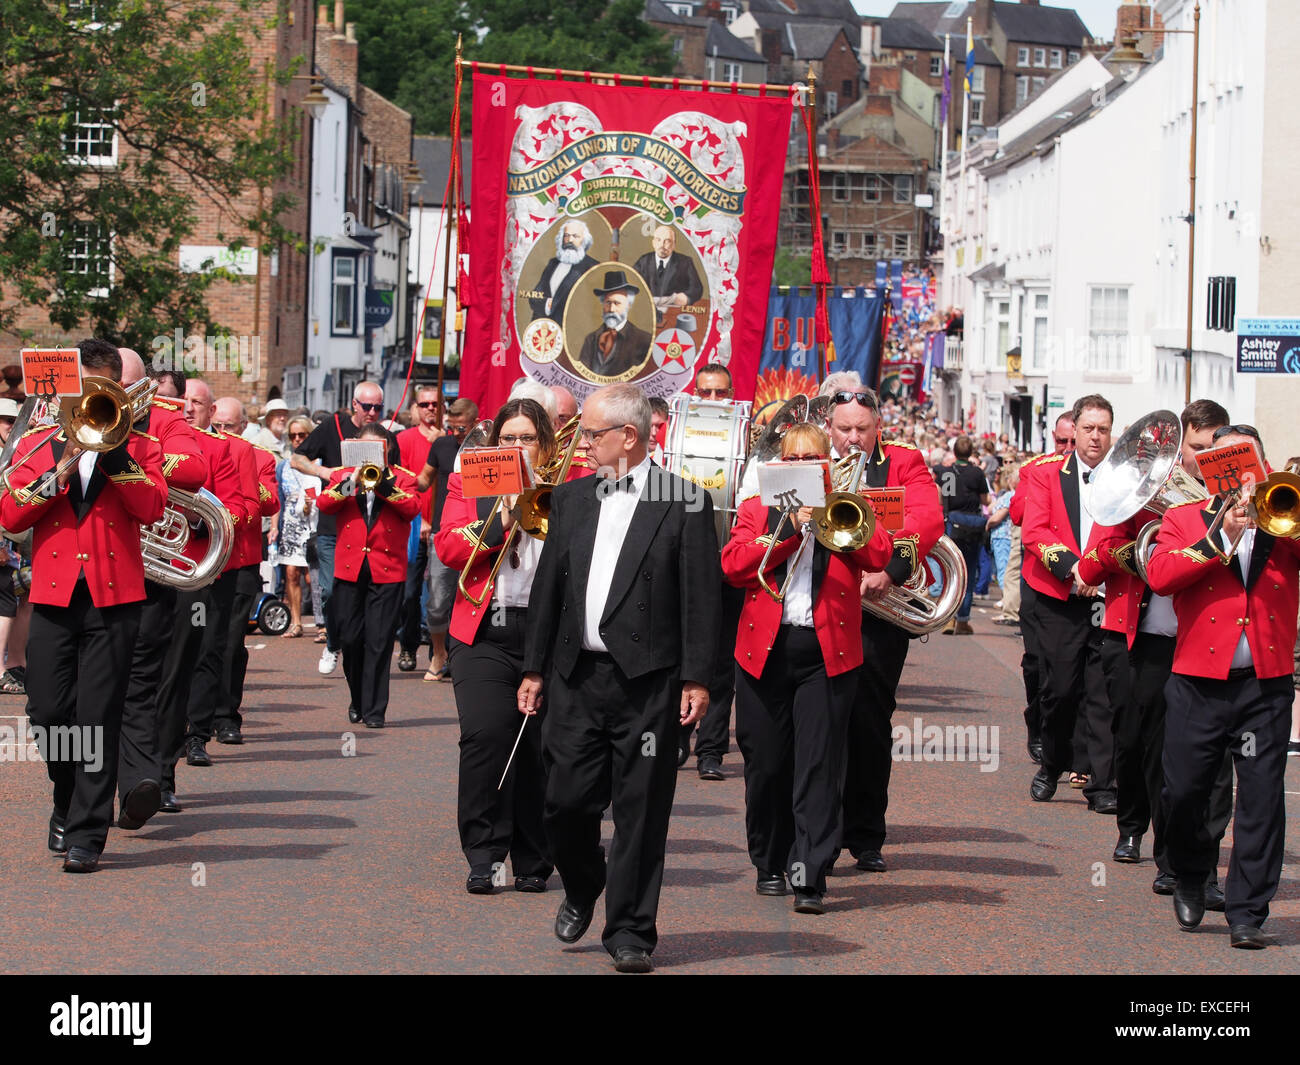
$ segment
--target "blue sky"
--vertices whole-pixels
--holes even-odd
[[[1109,41],[1113,38],[1115,23],[1115,14],[1120,0],[1074,0],[1073,4],[1066,0],[1048,0],[1043,6],[1072,7],[1077,11],[1093,37]],[[872,16],[888,15],[894,8],[896,0],[853,0],[856,9],[862,14]]]

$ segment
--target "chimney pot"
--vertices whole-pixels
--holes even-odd
[[[352,22],[346,23],[345,32],[345,39],[350,42],[356,43],[357,39],[355,35],[356,23]]]
[[[323,3],[318,6],[318,15],[317,26],[329,26],[328,5]]]
[[[344,0],[335,0],[334,17],[334,28],[336,36],[342,36],[344,32]]]

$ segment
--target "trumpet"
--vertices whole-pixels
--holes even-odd
[[[359,492],[373,492],[384,478],[385,468],[373,462],[367,462],[357,467],[354,473],[354,484]]]
[[[544,541],[548,533],[551,495],[555,487],[567,479],[579,439],[579,414],[574,415],[557,434],[556,443],[559,456],[536,470],[540,482],[520,492],[509,512],[514,521],[499,551],[481,596],[476,597],[469,591],[466,581],[482,547],[481,536],[475,543],[458,579],[459,592],[474,606],[481,606],[498,576],[501,567],[520,531]],[[484,533],[503,506],[506,496],[498,496],[483,527]]]

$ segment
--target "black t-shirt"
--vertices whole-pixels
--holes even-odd
[[[335,415],[326,419],[312,431],[303,443],[294,452],[328,468],[339,468],[342,464],[341,444],[343,440],[354,439],[360,434],[360,428],[354,424],[350,416]],[[318,534],[336,535],[336,523],[334,514],[318,513]],[[400,454],[394,438],[389,448],[388,461],[390,465],[400,464]]]
[[[936,472],[936,478],[949,512],[979,513],[981,506],[981,496],[990,493],[987,480],[981,468],[968,462],[959,461],[952,466],[939,468]]]
[[[435,472],[437,490],[432,518],[434,530],[440,528],[442,510],[446,499],[448,478],[454,470],[455,460],[460,447],[460,439],[452,435],[448,434],[440,437],[431,444],[427,462]]]

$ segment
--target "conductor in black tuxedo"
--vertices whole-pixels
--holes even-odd
[[[596,374],[604,376],[618,376],[642,364],[648,356],[651,342],[651,336],[628,320],[639,289],[622,270],[605,270],[603,287],[594,289],[595,296],[601,300],[602,324],[586,336],[579,351],[579,361]]]
[[[573,286],[586,271],[598,265],[598,260],[588,255],[593,239],[587,224],[579,219],[567,220],[556,234],[556,256],[549,260],[529,301],[534,319],[545,317],[562,324],[564,309]]]
[[[633,267],[643,277],[660,309],[670,306],[680,309],[699,300],[703,293],[703,286],[695,266],[688,257],[675,251],[676,231],[671,225],[659,225],[652,236],[653,251],[638,258]]]
[[[652,464],[648,456],[651,414],[648,400],[635,385],[617,384],[596,391],[582,407],[580,434],[598,465],[598,475],[558,485],[552,495],[549,531],[533,582],[519,710],[530,715],[542,709],[542,745],[547,778],[543,821],[566,895],[555,919],[556,936],[573,944],[586,932],[602,889],[606,897],[606,923],[602,939],[620,972],[649,972],[657,938],[656,917],[675,782],[679,727],[698,721],[705,714],[721,611],[717,591],[721,577],[712,503],[707,493]],[[612,801],[614,829],[608,864],[600,844],[602,812]]]

